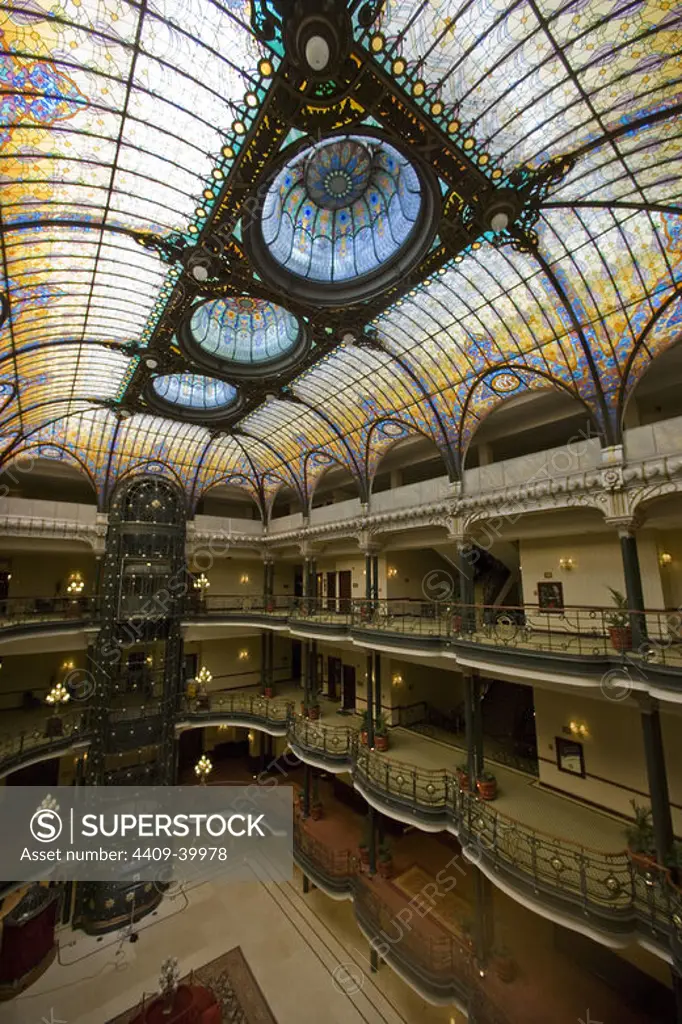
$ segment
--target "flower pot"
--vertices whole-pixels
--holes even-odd
[[[319,706],[311,706],[308,710],[308,716],[310,720],[315,721],[320,718],[320,710]]]
[[[360,847],[359,850],[360,862],[361,866],[365,868],[369,866],[369,849],[366,847]]]
[[[311,805],[310,815],[313,820],[320,820],[323,816],[323,806],[321,802],[317,802]]]
[[[497,782],[495,779],[488,781],[479,779],[477,782],[477,788],[479,796],[482,800],[487,801],[494,800],[497,795]]]
[[[362,745],[366,746],[368,742],[368,735],[367,730],[362,730],[360,736]]]
[[[457,770],[456,774],[459,787],[462,792],[470,792],[470,781],[468,772]]]
[[[461,633],[462,627],[462,615],[455,615],[452,619],[452,632],[456,634]]]
[[[621,652],[632,650],[632,632],[630,626],[610,626],[609,632],[611,643],[616,651]]]
[[[381,877],[388,879],[392,877],[393,873],[393,863],[391,858],[378,861],[378,872]]]
[[[389,744],[387,735],[375,735],[375,748],[377,751],[384,752],[388,750]]]
[[[265,687],[263,693],[264,698],[270,699],[274,697],[274,687]]]
[[[657,867],[657,861],[655,855],[643,852],[635,851],[628,847],[628,854],[632,865],[635,871],[639,874],[645,874],[656,871]]]
[[[517,976],[518,970],[516,962],[510,957],[506,956],[502,956],[495,959],[495,968],[496,974],[500,981],[507,983],[513,982]]]

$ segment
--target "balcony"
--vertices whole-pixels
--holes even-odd
[[[237,693],[223,702],[224,718],[209,696],[208,707],[194,712],[193,725],[223,722],[241,723],[271,732],[274,718],[278,719],[292,751],[305,762],[332,773],[350,772],[354,786],[370,804],[394,819],[432,833],[447,831],[458,838],[466,858],[498,885],[549,918],[579,929],[608,944],[616,934],[625,937],[639,934],[663,951],[682,939],[682,894],[663,868],[640,873],[623,846],[623,825],[598,810],[537,786],[535,776],[495,763],[500,795],[493,805],[462,789],[455,769],[442,767],[444,759],[453,764],[462,760],[466,752],[405,728],[390,729],[391,747],[383,753],[363,745],[359,716],[350,716],[343,725],[325,720],[336,705],[321,700],[322,719],[314,721],[294,713],[300,690],[292,689],[271,700]],[[567,837],[589,835],[591,846]],[[191,724],[181,714],[178,728]]]
[[[46,713],[3,712],[4,727],[15,726],[0,735],[0,779],[19,768],[53,757],[61,756],[69,751],[88,747],[92,736],[87,708],[47,717]]]

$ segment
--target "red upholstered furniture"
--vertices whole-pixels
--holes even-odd
[[[155,999],[134,1018],[131,1024],[221,1024],[222,1020],[221,1010],[210,990],[200,985],[180,985],[177,990],[172,1010],[168,1015],[163,1012],[165,1003],[162,998]]]

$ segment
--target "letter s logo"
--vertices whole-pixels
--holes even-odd
[[[32,817],[30,823],[30,829],[31,833],[36,840],[40,842],[51,842],[57,839],[61,833],[63,825],[60,815],[55,811],[51,809],[39,809]]]

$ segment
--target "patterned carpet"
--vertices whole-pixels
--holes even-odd
[[[210,988],[221,1004],[223,1024],[277,1024],[277,1023],[239,946],[210,962],[181,979],[181,983],[188,984],[195,983]],[[107,1024],[129,1024],[140,1010],[139,1003],[126,1012],[108,1021]],[[154,996],[149,995],[146,1003],[151,1002]]]

